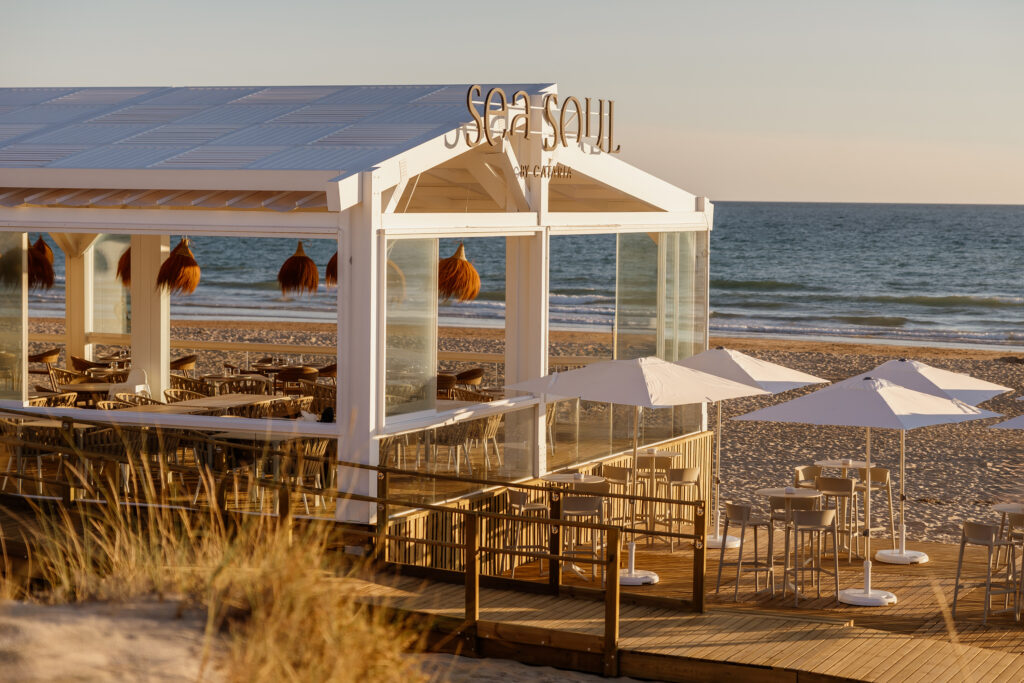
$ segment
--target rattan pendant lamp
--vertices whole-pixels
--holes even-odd
[[[480,291],[481,283],[479,275],[475,268],[466,258],[464,245],[461,241],[453,256],[440,260],[438,268],[438,292],[445,299],[453,298],[461,302],[470,301],[476,298]]]
[[[160,267],[157,278],[157,288],[167,290],[172,293],[190,294],[194,292],[200,281],[200,269],[189,247],[189,242],[187,238],[183,238]]]
[[[277,279],[283,293],[288,294],[293,292],[298,294],[315,293],[319,285],[319,273],[316,265],[311,258],[306,255],[301,241],[299,241],[295,253],[284,262],[279,271]]]

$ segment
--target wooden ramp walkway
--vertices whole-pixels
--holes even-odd
[[[856,680],[877,681],[1007,681],[1024,679],[1024,656],[929,638],[854,626],[852,618],[766,612],[715,606],[704,614],[686,613],[660,608],[623,604],[620,612],[619,675],[670,681],[719,680],[728,678],[737,681]],[[480,588],[480,628],[481,653],[599,673],[600,657],[589,656],[586,646],[604,633],[604,603],[590,600]],[[463,621],[464,586],[382,574],[368,581],[348,579],[357,591],[360,601],[433,618],[440,629],[456,630]]]

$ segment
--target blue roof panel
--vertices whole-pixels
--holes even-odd
[[[7,168],[143,169],[150,168],[298,170],[326,170],[349,174],[368,169],[423,142],[458,128],[470,118],[464,107],[468,85],[427,85],[404,85],[136,88],[0,88],[0,165]],[[502,84],[507,96],[520,89],[536,94],[551,84]]]

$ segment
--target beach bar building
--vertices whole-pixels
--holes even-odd
[[[336,423],[264,419],[266,433],[337,439],[339,458],[376,465],[392,448],[416,451],[394,461],[418,460],[418,446],[408,435],[433,434],[453,425],[490,420],[498,428],[488,436],[503,455],[490,474],[509,481],[532,478],[566,465],[581,465],[627,451],[632,410],[619,414],[613,406],[558,405],[542,396],[506,393],[486,402],[447,399],[438,393],[438,268],[440,239],[457,237],[471,247],[474,238],[503,238],[505,254],[505,344],[498,382],[505,386],[562,368],[550,350],[549,271],[552,242],[605,234],[615,266],[615,321],[605,358],[655,355],[675,361],[707,348],[707,263],[712,204],[621,161],[613,101],[559,93],[554,84],[273,87],[0,88],[0,406],[24,406],[29,396],[28,233],[47,233],[63,253],[66,265],[65,350],[88,360],[99,344],[129,347],[133,368],[144,368],[154,398],[170,385],[171,340],[169,295],[156,287],[157,272],[171,251],[171,237],[282,238],[336,241],[338,254]],[[643,443],[661,443],[707,433],[702,405],[645,413]],[[239,425],[238,418],[109,411],[112,422],[212,430]],[[375,496],[378,480],[367,471],[340,472],[337,486]],[[338,504],[335,514],[340,521],[372,522],[377,508],[365,503]],[[130,295],[113,285],[113,262],[131,245]],[[571,422],[569,452],[550,443],[564,423]],[[432,494],[436,501],[471,491],[471,487]],[[67,408],[58,414],[72,417],[85,409]]]

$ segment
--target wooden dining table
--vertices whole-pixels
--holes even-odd
[[[177,402],[171,405],[186,407],[197,407],[211,409],[226,409],[250,405],[271,399],[272,397],[266,395],[254,394],[225,394],[216,396],[209,396]]]

